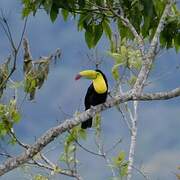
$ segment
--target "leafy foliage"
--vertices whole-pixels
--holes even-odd
[[[106,1],[102,0],[96,0],[92,1],[86,0],[72,0],[68,1],[62,0],[63,1],[45,0],[37,0],[33,1],[29,0],[23,0],[24,7],[23,12],[23,16],[28,16],[32,11],[34,15],[40,7],[43,7],[50,16],[52,22],[54,22],[61,13],[65,21],[68,19],[68,16],[72,16],[76,18],[79,31],[80,30],[85,30],[85,39],[87,44],[89,48],[94,48],[97,44],[101,37],[104,32],[109,40],[112,38],[111,25],[115,23],[117,26],[122,40],[125,38],[133,41],[134,37],[129,29],[123,22],[119,16],[123,16],[129,19],[129,20],[139,34],[141,34],[143,38],[150,40],[153,36],[165,6],[166,0],[123,0],[119,1],[111,0]],[[164,30],[161,34],[161,42],[162,47],[168,48],[175,47],[177,52],[179,49],[180,41],[179,28],[180,20],[179,15],[179,11],[175,4],[172,9],[172,13],[168,20],[168,24],[166,24]]]
[[[25,92],[29,94],[30,96],[30,100],[33,100],[35,98],[35,94],[36,90],[41,88],[44,82],[48,75],[49,71],[49,64],[51,59],[47,59],[49,58],[43,60],[41,59],[32,66],[30,70],[29,68],[29,71],[25,71],[25,80],[24,84],[25,84],[24,88]]]
[[[125,159],[126,155],[124,151],[120,151],[118,155],[117,156],[113,158],[113,163],[114,167],[115,167],[117,168],[119,173],[118,172],[120,178],[127,176],[128,164],[128,163]]]
[[[55,60],[61,56],[61,52],[58,48],[55,54],[48,57],[43,57],[36,61],[33,61],[31,56],[30,51],[29,44],[27,39],[24,39],[23,46],[24,44],[24,63],[23,67],[24,75],[24,90],[28,95],[29,93],[30,100],[33,100],[35,97],[36,90],[41,88],[48,76],[49,71],[49,67],[50,63],[54,57],[54,61]]]
[[[44,176],[42,175],[38,174],[34,176],[33,179],[34,180],[48,180],[50,179],[46,176]]]
[[[81,125],[77,126],[70,130],[68,134],[66,136],[64,140],[64,151],[61,155],[59,159],[60,161],[65,163],[69,169],[70,168],[73,169],[73,167],[77,162],[78,164],[78,160],[77,160],[75,155],[76,151],[76,142],[80,139],[86,139],[86,132],[83,128],[82,130],[80,126]]]
[[[124,39],[122,42],[121,40],[119,47],[116,46],[118,45],[112,45],[117,48],[111,50],[111,52],[109,51],[107,52],[110,57],[114,60],[114,64],[112,68],[112,74],[115,80],[118,81],[122,81],[124,76],[126,75],[127,80],[126,78],[128,84],[132,87],[135,82],[136,78],[136,75],[140,69],[142,65],[142,59],[141,54],[139,49],[137,49],[136,45],[132,43],[128,43],[129,42]],[[112,43],[116,43],[119,39],[118,36],[117,39]]]
[[[162,47],[171,48],[175,47],[176,51],[178,52],[180,49],[180,30],[179,32],[180,26],[180,13],[176,6],[173,6],[173,12],[172,10],[173,15],[168,18],[167,24],[161,34],[160,39],[160,40]]]
[[[19,121],[21,117],[21,116],[17,108],[16,101],[15,99],[11,100],[10,100],[9,104],[5,105],[6,104],[0,104],[0,137],[4,137],[7,133],[9,133],[14,124],[19,122]]]
[[[98,138],[100,136],[101,132],[101,116],[98,112],[93,119],[93,126],[95,129],[95,134]]]
[[[180,180],[180,173],[175,173],[177,180]],[[180,166],[178,166],[177,169],[180,170]]]
[[[6,62],[0,65],[0,99],[2,97],[4,90],[6,87],[6,82],[7,84],[6,80],[9,74],[9,68],[10,58],[8,58]]]

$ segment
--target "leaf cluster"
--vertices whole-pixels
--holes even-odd
[[[33,64],[32,61],[31,61],[27,63],[24,60],[24,71],[25,75],[24,84],[24,91],[30,96],[30,100],[33,100],[35,97],[36,90],[41,88],[44,82],[47,78],[49,71],[49,67],[50,59],[43,59],[45,60],[40,59],[39,62],[37,62]]]
[[[48,180],[50,179],[46,176],[40,175],[42,174],[38,174],[34,176],[33,179],[34,180]]]
[[[0,137],[4,137],[7,133],[9,133],[14,124],[19,122],[19,121],[21,117],[20,113],[17,108],[16,101],[17,100],[13,99],[6,105],[4,104],[0,104]]]
[[[130,30],[124,23],[121,17],[128,18],[130,22],[135,28],[138,34],[140,34],[145,40],[145,38],[149,40],[153,37],[162,14],[166,4],[168,0],[118,0],[106,0],[108,1],[100,0],[63,0],[59,1],[51,0],[23,0],[22,2],[24,6],[23,12],[23,16],[28,16],[32,11],[34,15],[37,10],[43,8],[50,16],[52,22],[54,22],[60,14],[61,14],[65,21],[68,19],[68,16],[73,16],[77,21],[77,29],[85,31],[85,39],[87,44],[89,48],[94,48],[102,36],[104,32],[110,41],[112,37],[112,30],[114,26],[113,24],[116,24],[122,40],[124,38],[131,40],[134,40],[134,36],[132,34]],[[161,34],[161,45],[166,48],[175,47],[178,52],[179,48],[180,40],[179,29],[179,11],[176,5],[174,5],[171,12],[173,12],[168,20],[168,24],[165,25],[165,29]]]
[[[0,99],[2,97],[3,93],[6,88],[6,82],[7,84],[6,80],[9,74],[9,68],[10,58],[8,58],[6,62],[0,65]]]
[[[32,57],[31,57],[29,44],[27,39],[24,39],[23,43],[24,49],[24,61],[23,65],[24,77],[24,90],[28,95],[29,93],[30,100],[33,100],[35,97],[36,90],[41,88],[48,76],[49,72],[49,67],[52,60],[56,60],[55,61],[60,58],[61,54],[61,53],[60,49],[57,49],[54,55],[50,55],[49,57],[42,57],[39,59],[35,61],[33,61]]]
[[[118,173],[120,178],[125,177],[127,176],[128,166],[128,161],[125,160],[126,155],[124,151],[120,151],[116,157],[113,157],[113,165],[116,169],[117,167]]]
[[[86,131],[79,126],[81,125],[77,126],[71,129],[64,139],[64,151],[61,155],[59,159],[60,161],[65,163],[69,169],[73,169],[73,167],[77,162],[78,164],[78,160],[77,160],[75,155],[76,151],[76,142],[80,139],[86,139]]]
[[[124,39],[121,43],[119,47],[115,49],[112,49],[112,52],[108,51],[108,55],[114,60],[114,64],[112,68],[112,74],[115,80],[118,81],[122,81],[122,79],[126,72],[126,76],[128,84],[132,86],[134,83],[136,79],[136,74],[138,74],[137,72],[139,71],[142,65],[142,57],[140,51],[133,43],[129,43]]]
[[[177,53],[180,49],[180,13],[176,6],[173,6],[172,9],[172,15],[168,18],[167,23],[162,32],[161,31],[160,42],[162,47],[171,48],[175,47]]]

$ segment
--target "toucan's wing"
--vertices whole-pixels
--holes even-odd
[[[90,108],[93,102],[93,98],[94,90],[93,84],[91,84],[88,89],[86,94],[84,104],[85,104],[85,108],[86,110]]]

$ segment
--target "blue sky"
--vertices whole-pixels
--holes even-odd
[[[36,17],[29,17],[25,36],[29,38],[32,55],[35,59],[42,55],[47,55],[53,52],[59,47],[62,51],[62,57],[56,66],[52,65],[48,79],[40,91],[38,91],[34,102],[25,101],[22,110],[22,120],[15,128],[16,133],[24,142],[33,143],[35,139],[48,129],[57,124],[57,120],[62,122],[66,117],[59,109],[60,106],[66,113],[72,115],[80,107],[81,112],[84,108],[83,101],[89,81],[74,81],[74,77],[76,73],[83,69],[94,68],[93,64],[88,61],[86,54],[94,51],[89,51],[85,43],[83,32],[77,32],[76,28],[76,24],[72,18],[66,23],[60,18],[53,24],[44,12],[38,12]],[[174,173],[178,165],[180,165],[180,139],[179,135],[180,119],[180,105],[179,98],[166,101],[140,102],[138,130],[138,134],[135,163],[137,167],[142,167],[144,171],[148,173],[153,180],[160,179],[166,180],[175,179]],[[180,82],[180,70],[175,67],[180,65],[179,55],[171,50],[163,51],[156,61],[149,79],[152,83],[146,88],[146,91],[153,92],[171,89],[179,86]],[[130,136],[119,112],[114,108],[102,113],[102,124],[103,130],[102,139],[107,149],[121,137],[123,141],[111,155],[116,155],[119,150],[124,150],[128,153],[129,142]],[[111,172],[103,160],[79,149],[78,153],[80,161],[79,169],[85,180],[100,180],[109,179]],[[21,16],[21,5],[19,1],[7,0],[0,0],[0,7],[8,18],[13,33],[13,37],[18,41],[23,24]],[[112,62],[111,59],[106,58],[106,53],[108,46],[106,40],[103,38],[98,48],[100,52],[101,56],[105,57],[101,68],[106,73],[111,89],[114,83],[110,74]],[[9,55],[10,51],[7,39],[3,33],[2,29],[0,29],[1,38],[0,49],[0,62]],[[16,178],[24,180],[29,178],[26,173],[22,173],[22,169],[17,169],[0,178],[3,180],[12,180]],[[92,129],[88,131],[88,140],[81,142],[84,146],[95,151],[94,138],[94,132]],[[18,79],[22,78],[22,52],[18,58],[18,68],[13,78]],[[51,160],[55,162],[62,148],[60,144],[56,149],[49,154]],[[17,154],[22,150],[18,148],[9,146],[7,151]],[[60,136],[54,143],[47,147],[47,149],[59,143],[63,139]],[[135,171],[135,178],[132,180],[140,180],[144,178]],[[63,176],[62,179],[67,180],[70,179]],[[52,179],[57,179],[60,177],[56,176]]]

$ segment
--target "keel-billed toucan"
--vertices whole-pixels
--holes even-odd
[[[107,79],[106,78],[102,71],[101,71],[97,69],[95,70],[88,70],[82,71],[78,73],[75,79],[77,80],[81,78],[82,77],[92,80],[92,82],[87,91],[84,102],[85,106],[85,110],[89,109],[92,106],[94,106],[105,102],[107,97],[108,87]],[[89,118],[89,119],[81,124],[81,128],[83,129],[90,128],[92,125],[92,118]]]

